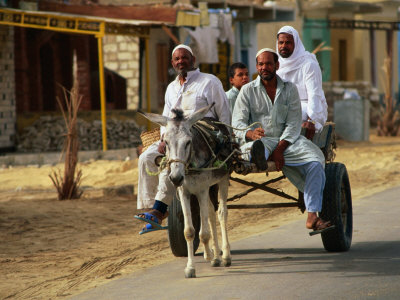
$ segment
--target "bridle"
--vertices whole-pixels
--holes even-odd
[[[190,153],[186,161],[181,159],[175,158],[167,158],[166,163],[167,169],[168,167],[168,172],[172,171],[170,165],[173,163],[180,163],[184,165],[185,173],[186,174],[188,173],[189,167],[193,157],[194,153],[193,148],[193,144],[191,139],[190,144]]]
[[[211,158],[205,163],[201,166],[196,166],[192,161],[195,155],[193,148],[193,135],[190,144],[190,154],[186,161],[178,158],[171,158],[165,155],[159,165],[159,168],[157,172],[152,172],[146,168],[147,173],[153,176],[157,176],[161,173],[163,169],[167,168],[169,173],[171,170],[171,163],[180,163],[184,165],[185,175],[192,173],[196,173],[204,171],[218,170],[225,166],[229,159],[236,153],[241,154],[239,150],[235,149],[226,157],[224,161],[220,161],[219,165],[214,165],[217,159],[215,154],[206,137],[206,132],[200,127],[195,124],[193,126],[199,133],[202,138],[205,142],[209,149],[211,153]],[[222,124],[228,127],[232,127],[228,125],[220,122],[214,122],[217,124]],[[250,125],[252,126],[257,123],[255,123]]]

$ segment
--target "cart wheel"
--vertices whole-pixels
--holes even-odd
[[[330,220],[336,227],[336,228],[321,234],[322,241],[325,249],[333,252],[348,251],[351,245],[353,226],[352,205],[352,201],[350,185],[347,171],[344,164],[332,162],[325,166],[326,181],[324,190],[323,205],[321,214],[321,218],[325,220]]]
[[[184,218],[180,200],[179,199],[177,194],[173,200],[171,205],[169,206],[168,225],[168,234],[170,246],[172,253],[177,257],[187,257],[187,244],[186,240],[184,236]],[[195,229],[195,238],[193,242],[194,248],[194,254],[197,250],[200,242],[199,238],[200,224],[200,214],[199,205],[197,200],[195,196],[191,196],[191,206],[193,225]]]

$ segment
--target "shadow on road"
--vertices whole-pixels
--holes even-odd
[[[369,242],[360,242],[352,246],[351,250],[347,252],[328,252],[321,248],[281,248],[232,250],[233,261],[230,273],[252,273],[257,269],[264,265],[265,269],[264,273],[309,272],[313,272],[317,269],[321,272],[346,272],[346,277],[374,276],[387,276],[400,275],[400,241],[373,241]],[[278,271],[273,269],[278,267],[282,269]],[[290,269],[285,271],[286,267]]]

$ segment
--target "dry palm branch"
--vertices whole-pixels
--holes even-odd
[[[63,152],[65,155],[64,176],[62,176],[60,170],[56,171],[49,175],[53,183],[57,190],[59,200],[72,199],[79,199],[83,192],[79,189],[82,177],[82,171],[77,169],[79,144],[77,124],[77,114],[83,97],[79,93],[78,82],[74,79],[74,84],[70,92],[63,87],[64,96],[66,108],[66,112],[60,99],[57,96],[57,101],[60,107],[66,126],[67,131],[64,143]]]
[[[382,67],[383,71],[383,77],[381,77],[384,87],[385,93],[384,105],[381,109],[381,116],[379,121],[378,119],[377,134],[380,136],[400,136],[400,125],[399,106],[393,98],[392,93],[392,64],[390,58],[385,58],[384,63]]]

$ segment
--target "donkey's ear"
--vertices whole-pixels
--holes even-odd
[[[145,113],[141,111],[138,111],[138,113],[139,113],[152,122],[156,123],[162,126],[166,126],[167,124],[168,118],[164,116],[158,114],[150,113]]]
[[[193,113],[188,117],[188,121],[191,127],[191,125],[192,125],[203,118],[208,112],[215,104],[215,102],[213,102],[213,103],[207,106],[200,109]]]

